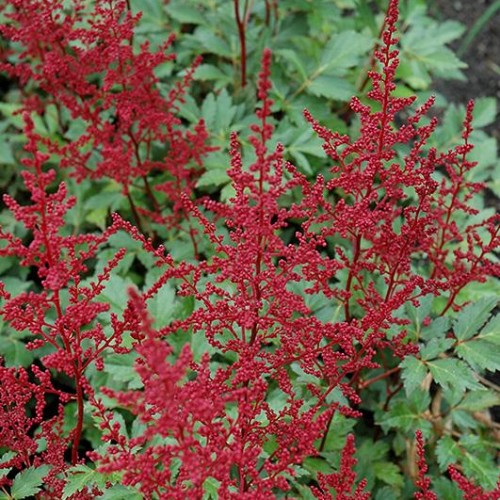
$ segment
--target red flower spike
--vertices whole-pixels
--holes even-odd
[[[120,343],[122,331],[117,331],[108,339],[104,333],[102,326],[95,322],[110,306],[96,300],[110,274],[125,252],[120,250],[94,283],[87,287],[81,285],[81,275],[88,271],[85,262],[96,255],[98,250],[117,229],[113,226],[100,235],[62,235],[66,213],[74,205],[74,200],[67,197],[65,184],[60,184],[55,192],[49,193],[56,175],[53,170],[44,171],[44,163],[48,156],[39,152],[40,137],[35,133],[33,123],[29,115],[25,114],[27,143],[25,150],[31,154],[22,161],[27,169],[21,173],[31,196],[31,204],[22,206],[8,196],[4,196],[5,202],[18,221],[22,222],[31,235],[31,241],[27,244],[0,228],[0,238],[4,243],[0,256],[15,256],[20,259],[20,266],[35,268],[40,279],[40,290],[22,292],[12,297],[4,292],[0,315],[17,331],[28,331],[35,337],[26,347],[30,349],[37,349],[45,345],[51,348],[41,360],[44,368],[68,375],[75,381],[75,394],[70,395],[53,389],[49,370],[43,372],[34,364],[29,370],[40,379],[40,384],[34,387],[33,395],[38,401],[36,422],[41,424],[44,394],[56,394],[61,404],[75,398],[78,406],[78,422],[72,434],[72,461],[74,465],[78,460],[77,452],[82,430],[84,396],[92,394],[92,390],[84,375],[85,369],[98,359],[103,350],[112,348]],[[51,463],[58,460],[63,464],[68,441],[62,435],[52,440]],[[31,461],[37,448],[23,444],[25,460]],[[16,442],[12,437],[5,446],[14,451],[18,450]],[[2,384],[7,383],[8,371],[3,371]],[[46,430],[40,436],[46,438],[49,427],[45,421]]]
[[[500,480],[499,480],[495,489],[490,492],[485,492],[480,486],[474,485],[474,483],[465,478],[454,466],[450,466],[448,470],[450,476],[464,494],[464,500],[500,500]]]
[[[430,479],[424,476],[428,469],[425,458],[424,442],[422,432],[417,429],[416,436],[416,442],[418,462],[417,461],[418,469],[418,477],[416,484],[420,491],[415,493],[414,496],[415,500],[437,500],[437,495],[430,490]]]
[[[201,171],[203,159],[213,148],[207,146],[208,133],[202,120],[191,130],[185,129],[177,115],[200,59],[196,59],[180,81],[164,97],[160,92],[155,72],[159,66],[175,58],[167,52],[174,40],[173,34],[154,52],[146,41],[137,52],[133,48],[133,34],[140,15],[131,16],[126,1],[95,1],[91,7],[78,0],[73,0],[69,6],[61,1],[15,0],[10,3],[16,8],[6,14],[11,23],[0,28],[6,39],[15,41],[24,47],[20,63],[2,63],[0,69],[19,79],[22,86],[33,83],[46,94],[45,101],[39,99],[35,110],[26,100],[25,110],[40,112],[39,107],[54,106],[65,135],[63,144],[46,140],[49,151],[61,157],[60,166],[70,169],[76,180],[109,178],[121,185],[123,193],[128,199],[135,224],[145,233],[148,221],[179,229],[187,214],[183,211],[181,195],[190,197]],[[174,179],[153,186],[148,176],[153,172],[164,172]],[[137,183],[142,184],[148,201],[142,206],[136,201]],[[153,159],[153,147],[168,144],[168,152],[160,159]],[[68,112],[82,130],[73,131],[67,139],[70,122],[63,122]],[[163,193],[168,201],[165,208],[159,193]],[[196,248],[196,235],[192,231],[190,236]]]
[[[357,486],[355,485],[356,477],[354,470],[357,460],[353,457],[356,451],[354,435],[350,434],[347,437],[342,453],[340,468],[339,472],[326,475],[322,473],[318,473],[318,480],[321,488],[313,487],[311,488],[316,498],[322,500],[333,500],[334,498],[338,500],[368,500],[371,494],[363,491],[366,486],[366,480],[362,480]],[[330,493],[330,489],[333,489],[335,496]]]

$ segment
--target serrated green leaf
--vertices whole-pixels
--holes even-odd
[[[227,80],[228,78],[219,68],[211,64],[200,64],[196,69],[194,76],[194,80]]]
[[[462,393],[467,389],[479,389],[483,387],[476,381],[473,373],[463,361],[456,359],[449,358],[447,359],[440,359],[432,361],[428,361],[427,365],[435,381],[445,389],[448,390],[455,389]]]
[[[445,435],[438,442],[436,448],[436,454],[439,466],[441,471],[447,470],[448,466],[457,462],[461,458],[461,453],[459,445],[452,437]]]
[[[307,91],[315,96],[344,101],[348,100],[357,92],[351,83],[344,79],[336,77],[321,75],[311,81],[307,87]]]
[[[500,314],[496,314],[495,316],[491,318],[489,322],[485,325],[477,337],[477,339],[485,340],[493,344],[497,347],[500,346]]]
[[[176,294],[172,284],[167,282],[148,302],[148,310],[153,320],[153,327],[158,329],[165,326],[174,319],[174,314],[176,306]]]
[[[385,462],[374,462],[373,467],[376,478],[387,484],[398,488],[402,487],[404,483],[404,479],[401,473],[400,469],[395,463]]]
[[[317,457],[307,457],[303,462],[303,467],[309,471],[315,474],[319,472],[326,474],[333,472],[332,468],[325,459]]]
[[[198,180],[196,185],[197,187],[208,186],[214,186],[218,187],[226,185],[230,180],[226,170],[224,169],[214,169],[206,171],[202,174]]]
[[[138,373],[134,368],[135,359],[137,358],[137,354],[133,352],[126,354],[110,354],[105,361],[105,371],[110,374],[115,381],[122,384],[127,384],[129,389],[138,388],[142,387],[142,381]]]
[[[180,2],[173,2],[166,6],[165,9],[170,16],[181,23],[192,24],[205,24],[205,19],[203,15],[192,5],[185,1]]]
[[[213,477],[209,477],[204,481],[203,486],[204,492],[208,497],[209,498],[214,499],[218,498],[218,491],[220,486],[220,482],[214,478]]]
[[[143,496],[133,488],[128,486],[124,486],[119,484],[115,484],[110,488],[106,489],[102,495],[96,497],[96,499],[103,500],[125,500],[123,499],[132,500],[142,500]]]
[[[497,112],[497,100],[493,97],[483,97],[476,100],[474,106],[474,110],[472,124],[473,127],[476,128],[484,127],[493,123],[495,119]]]
[[[8,475],[12,469],[13,468],[0,468],[0,478],[2,478]]]
[[[100,301],[109,303],[111,306],[111,311],[120,314],[125,310],[128,300],[128,288],[134,284],[128,280],[126,280],[120,276],[113,274],[106,283],[104,289],[99,296]]]
[[[378,490],[375,494],[374,500],[400,500],[401,497],[399,492],[394,489],[387,486]]]
[[[425,436],[431,430],[431,424],[422,416],[426,412],[430,403],[430,396],[427,392],[417,389],[413,393],[403,400],[399,400],[393,403],[389,411],[379,411],[376,418],[386,432],[392,428],[397,428],[406,433],[415,432],[416,429],[421,429]]]
[[[202,117],[205,122],[208,129],[212,129],[214,124],[216,111],[216,106],[215,97],[213,93],[208,94],[203,102],[201,109],[201,113]]]
[[[462,430],[476,430],[479,428],[479,424],[477,420],[468,412],[456,409],[451,413],[451,417],[453,424]]]
[[[426,365],[416,358],[412,356],[406,356],[404,360],[399,364],[402,369],[402,376],[406,393],[409,394],[419,387],[426,375],[428,371]]]
[[[226,41],[215,34],[214,34],[212,30],[208,28],[201,26],[197,28],[192,36],[199,43],[202,50],[204,52],[212,53],[227,58],[231,58],[232,54],[231,49]]]
[[[434,297],[431,295],[427,295],[419,300],[420,304],[416,307],[411,303],[407,303],[405,306],[405,310],[409,318],[416,327],[420,327],[422,323],[426,317],[430,316],[432,310],[432,306]]]
[[[466,477],[475,478],[481,486],[489,491],[495,489],[498,478],[498,467],[489,460],[484,459],[473,454],[466,452],[461,461]]]
[[[6,462],[7,462],[13,459],[16,455],[16,453],[12,451],[9,451],[5,453],[0,457],[0,467]]]
[[[68,472],[68,478],[65,487],[64,487],[62,499],[65,500],[75,493],[82,491],[85,487],[97,485],[99,487],[103,487],[107,480],[106,476],[83,464],[72,467]]]
[[[473,341],[464,342],[458,345],[455,349],[456,354],[463,359],[475,370],[480,371],[489,370],[493,372],[500,369],[500,356],[498,350],[494,344],[483,340],[471,340]]]
[[[33,352],[28,350],[23,342],[11,336],[2,335],[0,338],[0,352],[6,367],[19,366],[28,367],[32,362],[34,358]]]
[[[500,395],[488,389],[483,389],[485,390],[480,390],[468,392],[464,397],[457,407],[457,408],[470,411],[481,411],[492,407],[496,405],[500,405]]]
[[[332,69],[336,75],[341,75],[345,69],[355,66],[358,62],[360,56],[370,50],[372,45],[372,37],[362,33],[347,30],[340,33],[334,34],[327,43],[323,51],[321,56],[319,73],[323,73]]]
[[[296,69],[300,76],[303,81],[307,81],[308,78],[306,69],[307,65],[307,61],[302,60],[300,55],[297,51],[288,49],[281,49],[276,52],[277,57],[283,57],[290,65]]]
[[[494,296],[489,296],[467,306],[458,314],[453,326],[454,334],[458,340],[464,340],[468,339],[478,332],[480,328],[488,319],[492,311],[498,302],[498,298]]]
[[[420,337],[425,340],[430,340],[434,338],[441,337],[445,336],[449,329],[450,319],[447,317],[441,316],[432,321],[428,326],[422,328]]]
[[[15,500],[20,500],[30,496],[34,495],[40,491],[43,484],[43,478],[46,476],[50,469],[49,465],[43,465],[37,468],[31,467],[16,475],[11,488],[11,497]]]
[[[461,491],[457,485],[452,481],[446,478],[441,476],[442,477],[433,478],[432,483],[433,490],[437,495],[439,500],[463,500],[463,495]]]
[[[420,348],[420,355],[423,360],[430,360],[436,358],[440,354],[444,353],[455,343],[454,339],[446,338],[436,338],[430,340],[427,344]]]

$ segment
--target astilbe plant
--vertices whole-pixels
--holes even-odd
[[[2,229],[2,256],[14,256],[37,272],[37,288],[12,297],[3,286],[1,314],[14,330],[31,332],[30,348],[44,350],[39,363],[25,369],[0,367],[1,446],[13,453],[2,465],[19,471],[45,465],[42,498],[61,498],[71,477],[70,465],[82,466],[85,459],[95,463],[104,480],[99,487],[83,484],[70,498],[94,498],[117,480],[148,498],[201,498],[210,483],[218,498],[266,499],[292,493],[306,459],[330,451],[332,422],[339,416],[348,420],[363,416],[359,408],[368,387],[399,372],[398,360],[417,351],[406,330],[409,321],[401,307],[431,295],[445,298],[440,315],[461,307],[460,292],[468,284],[498,274],[498,266],[489,257],[499,244],[497,217],[461,225],[460,213],[475,214],[468,202],[482,187],[468,181],[472,104],[467,109],[462,145],[446,153],[424,149],[437,121],[423,122],[432,98],[411,114],[414,98],[395,98],[397,0],[389,3],[382,42],[375,55],[380,68],[371,72],[371,106],[354,97],[350,106],[360,121],[360,134],[356,141],[325,128],[304,112],[332,161],[330,172],[311,183],[284,159],[283,147],[269,148],[273,130],[269,50],[264,51],[258,85],[259,108],[250,139],[255,158],[246,168],[237,134],[232,134],[230,176],[236,194],[227,202],[191,199],[194,175],[183,170],[191,159],[200,160],[208,150],[201,122],[196,136],[181,133],[171,107],[182,92],[179,86],[166,102],[156,90],[153,70],[166,56],[150,53],[145,45],[137,55],[131,50],[134,20],[123,3],[97,2],[88,26],[81,26],[85,4],[75,3],[74,18],[64,16],[59,2],[12,1],[11,18],[18,24],[3,33],[26,44],[25,63],[13,70],[24,84],[31,79],[89,126],[75,142],[60,145],[37,136],[28,111],[26,117],[27,154],[23,176],[32,204],[23,207],[7,196],[4,202],[30,233],[27,242]],[[77,179],[110,176],[122,184],[126,196],[135,178],[142,178],[147,192],[148,175],[155,169],[167,170],[172,177],[164,186],[176,213],[197,221],[213,250],[206,260],[176,262],[155,239],[145,236],[137,213],[133,224],[114,213],[112,225],[100,235],[65,235],[65,216],[75,202],[62,184],[52,193],[56,173],[43,167],[51,154],[63,155],[63,166],[72,166]],[[126,231],[155,260],[161,276],[146,290],[131,288],[123,316],[111,315],[109,330],[103,327],[109,306],[97,299],[126,251],[122,250],[91,283],[82,284],[88,262],[116,231]],[[356,477],[355,439],[352,434],[335,448],[342,449],[338,470],[306,485],[317,498],[368,498],[365,479]],[[91,366],[106,367],[106,351],[120,355],[134,352],[141,387],[122,390],[91,385]],[[155,326],[147,306],[165,286],[175,286],[178,298],[194,298],[194,310],[185,317],[174,317],[166,325]],[[99,424],[105,448],[79,454],[86,401]],[[417,498],[435,499],[426,471],[422,433],[417,433]],[[497,492],[485,493],[451,467],[450,476],[469,497],[496,498]],[[147,155],[155,141],[168,141],[173,151],[160,166]],[[76,401],[76,427],[64,432],[64,406]],[[318,318],[312,305],[315,300],[334,305],[335,317]],[[135,433],[130,438],[116,417],[117,409],[133,417]],[[32,19],[39,13],[55,30],[39,37]],[[153,207],[141,213],[153,223],[171,223]],[[93,64],[105,75],[101,86],[88,82]],[[93,170],[89,165],[88,143],[101,155]],[[62,374],[72,380],[71,391],[57,388]],[[192,345],[205,346],[201,355],[186,341],[181,347],[177,340],[193,337]],[[118,114],[115,125],[102,118],[107,109]],[[39,111],[37,99],[25,101],[26,110]],[[393,123],[406,112],[410,115],[399,129]],[[386,407],[401,384],[387,393]],[[140,68],[148,78],[138,82]],[[297,201],[286,203],[291,192]],[[36,408],[26,415],[30,403]]]
[[[20,332],[29,331],[33,339],[25,346],[31,350],[44,349],[40,361],[43,368],[34,363],[28,370],[2,367],[2,408],[4,413],[0,426],[2,430],[1,444],[16,454],[3,466],[22,468],[43,464],[53,466],[46,484],[58,499],[65,481],[55,476],[67,468],[65,453],[70,450],[71,464],[79,462],[79,448],[82,437],[85,398],[93,394],[93,390],[87,380],[85,373],[89,365],[95,363],[98,369],[102,369],[101,353],[108,348],[122,353],[120,330],[108,338],[97,320],[109,309],[109,305],[95,300],[102,290],[113,269],[125,254],[121,250],[90,286],[82,285],[82,276],[88,272],[86,262],[95,256],[99,249],[117,229],[111,225],[103,234],[64,235],[65,217],[76,201],[74,197],[69,197],[64,184],[60,184],[55,192],[50,192],[57,173],[52,169],[43,169],[49,155],[41,152],[40,137],[35,133],[32,119],[25,113],[25,133],[28,141],[25,147],[30,156],[23,160],[25,169],[21,174],[30,193],[32,204],[21,206],[9,196],[4,194],[4,202],[16,218],[30,232],[26,241],[0,228],[1,256],[16,256],[21,266],[34,269],[39,287],[13,296],[2,286],[1,295],[4,300],[0,313],[12,328]],[[75,428],[67,436],[62,430],[64,404],[76,401],[77,415]],[[56,389],[53,384],[54,374],[69,377],[73,382],[73,391]],[[26,416],[26,407],[31,400],[35,401],[34,417]],[[44,438],[47,442],[46,450],[38,453],[40,443]],[[59,407],[52,418],[48,419],[45,412],[52,412]],[[52,409],[46,405],[46,397],[51,401]]]
[[[24,108],[43,114],[49,105],[54,105],[62,134],[50,142],[50,151],[61,157],[60,166],[69,169],[76,180],[91,179],[112,179],[120,185],[128,201],[135,224],[146,234],[155,235],[153,224],[160,224],[170,230],[177,228],[188,232],[196,251],[196,237],[194,228],[181,222],[189,219],[182,206],[181,196],[191,196],[196,182],[201,172],[202,158],[213,149],[206,145],[208,134],[201,119],[192,130],[186,129],[177,115],[185,92],[201,59],[195,60],[182,79],[171,86],[166,95],[160,91],[157,70],[175,59],[174,53],[167,53],[174,40],[173,34],[155,51],[146,41],[138,51],[134,50],[134,29],[141,15],[132,16],[127,1],[72,2],[69,10],[63,1],[14,0],[4,5],[10,23],[0,28],[5,37],[24,46],[18,61],[11,62],[7,54],[1,68],[18,81],[25,96]],[[154,151],[161,147],[164,151],[159,155]]]
[[[290,489],[286,479],[294,474],[294,465],[315,452],[314,442],[321,438],[329,416],[341,406],[325,400],[345,375],[340,367],[333,374],[331,384],[321,388],[321,371],[317,358],[337,344],[347,351],[352,348],[352,339],[339,333],[335,325],[323,324],[312,315],[301,297],[287,289],[288,284],[303,278],[288,269],[296,259],[295,249],[284,244],[278,233],[290,215],[287,209],[279,206],[279,197],[304,179],[297,176],[287,182],[283,180],[282,147],[270,153],[265,145],[274,129],[268,122],[272,102],[268,99],[270,52],[265,51],[259,82],[259,96],[263,103],[257,114],[261,124],[252,127],[256,160],[246,172],[243,168],[236,135],[232,137],[232,162],[230,172],[236,193],[228,206],[208,201],[205,206],[224,218],[229,231],[228,241],[224,241],[215,228],[187,198],[186,206],[199,219],[216,250],[213,260],[176,267],[171,258],[155,251],[159,264],[168,268],[153,290],[145,293],[146,300],[168,279],[180,279],[179,295],[194,295],[199,306],[186,320],[174,322],[154,334],[146,327],[145,336],[155,343],[151,347],[137,346],[140,357],[137,368],[145,390],[120,393],[104,391],[138,416],[147,426],[143,435],[129,443],[128,447],[112,445],[100,459],[100,469],[107,472],[125,470],[124,484],[137,484],[146,497],[155,493],[164,498],[197,498],[205,481],[211,477],[219,482],[219,498],[269,498],[273,491]],[[162,339],[180,330],[206,336],[209,350],[197,364],[186,347],[174,366],[165,363],[172,350]],[[317,385],[311,384],[298,392],[290,380],[291,363],[317,378]],[[228,360],[228,368],[211,368],[210,354],[218,353]],[[271,386],[283,396],[274,404],[267,401]],[[172,476],[168,469],[180,458],[182,462],[177,475]],[[165,441],[161,446],[150,443],[152,436],[161,436]],[[121,223],[136,239],[141,235],[126,223]],[[344,405],[341,410],[351,416],[356,412]],[[132,453],[131,449],[139,444],[145,448]],[[329,340],[327,346],[320,345],[325,338]]]
[[[171,346],[142,351],[138,367],[145,390],[109,394],[149,425],[139,441],[143,447],[153,434],[162,436],[165,444],[138,450],[114,446],[101,459],[102,471],[127,470],[126,481],[138,485],[145,494],[166,497],[199,496],[203,482],[212,478],[219,483],[219,497],[265,498],[288,488],[296,464],[324,449],[328,428],[337,412],[356,418],[364,388],[398,370],[387,366],[384,373],[366,381],[362,375],[381,365],[374,358],[383,349],[390,349],[398,358],[416,352],[403,327],[410,322],[398,312],[405,303],[418,304],[418,299],[428,294],[449,294],[443,313],[450,309],[463,285],[498,273],[498,267],[485,258],[499,243],[494,218],[461,229],[467,238],[467,250],[457,250],[450,256],[446,244],[450,232],[457,236],[453,215],[459,210],[470,211],[465,202],[479,187],[466,181],[465,172],[472,166],[466,159],[471,118],[471,106],[465,120],[464,145],[442,155],[432,150],[426,155],[422,149],[437,123],[434,118],[427,126],[418,124],[433,103],[431,98],[397,130],[393,119],[414,102],[414,98],[394,98],[394,77],[398,62],[394,36],[398,3],[390,3],[382,47],[375,53],[382,70],[370,74],[374,87],[368,96],[380,106],[376,111],[354,98],[352,108],[361,118],[361,137],[355,141],[322,128],[306,111],[306,116],[325,143],[325,149],[335,162],[329,179],[318,178],[312,186],[290,164],[283,164],[281,146],[269,154],[265,144],[271,138],[269,84],[269,52],[265,52],[259,81],[260,125],[254,125],[251,139],[256,159],[248,169],[243,169],[236,136],[232,137],[230,176],[236,193],[227,205],[206,201],[205,207],[226,221],[230,239],[223,240],[212,223],[186,198],[186,208],[198,218],[216,249],[211,261],[176,268],[171,258],[155,254],[168,269],[156,287],[173,278],[180,279],[178,295],[193,295],[200,306],[186,320],[176,321],[156,333],[158,346],[179,330],[206,336],[212,353],[222,355],[230,366],[210,369],[208,354],[200,364],[189,359],[183,381],[177,360],[174,370],[161,362],[171,354]],[[312,314],[301,295],[293,292],[293,283],[309,283],[306,294],[336,300],[343,310],[343,321],[322,322]],[[331,485],[340,496],[351,492],[353,477],[346,484],[336,475],[322,479],[318,495],[326,496]],[[285,244],[279,231],[298,220],[297,244]],[[281,197],[294,188],[302,193],[302,200],[288,209],[280,204]],[[306,374],[310,383],[299,388],[291,375],[294,369]],[[267,402],[276,387],[285,397],[277,408]],[[441,164],[448,176],[439,184],[432,176]],[[433,497],[424,478],[417,480],[427,498]],[[192,404],[194,394],[206,396],[210,404]],[[486,228],[490,239],[483,242],[477,235],[479,226]],[[410,144],[410,151],[398,158],[398,145]],[[351,438],[344,452],[344,463],[353,452]],[[322,250],[336,240],[333,258]],[[172,460],[183,457],[174,476]],[[158,393],[159,380],[170,389]],[[427,269],[415,267],[423,256]],[[189,397],[174,396],[188,389]],[[219,394],[214,396],[213,384],[219,385]],[[176,398],[173,406],[165,391]],[[129,226],[128,230],[138,239],[139,234]],[[362,482],[354,495],[362,495]],[[173,420],[176,408],[181,422]],[[209,458],[200,465],[199,456]],[[388,335],[396,327],[400,333]]]

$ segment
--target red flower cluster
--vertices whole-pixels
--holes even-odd
[[[50,104],[55,107],[63,135],[60,140],[49,143],[49,151],[61,157],[60,167],[70,168],[76,180],[108,178],[118,182],[128,200],[135,223],[142,231],[154,236],[154,230],[142,225],[160,223],[170,229],[189,217],[182,209],[181,196],[191,196],[202,165],[202,158],[214,149],[205,145],[208,135],[202,120],[191,130],[186,130],[177,114],[185,91],[200,60],[196,60],[180,82],[174,84],[166,97],[160,92],[155,71],[176,57],[167,53],[175,38],[171,36],[154,52],[146,41],[136,53],[133,48],[134,28],[140,16],[132,16],[125,1],[97,1],[90,4],[76,0],[70,11],[66,10],[63,1],[15,0],[10,3],[11,10],[5,15],[12,22],[0,28],[3,36],[24,46],[20,61],[2,63],[0,68],[18,79],[27,94],[24,108],[42,113]],[[153,150],[160,147],[165,151],[159,157]],[[153,173],[155,184],[151,186]]]

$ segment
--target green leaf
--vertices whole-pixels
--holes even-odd
[[[399,488],[403,487],[404,481],[400,468],[397,464],[388,462],[374,462],[373,467],[376,478],[380,480],[386,484]]]
[[[214,93],[208,94],[203,102],[201,109],[201,114],[204,121],[208,129],[212,129],[215,120],[216,108],[216,103]]]
[[[492,124],[495,120],[497,112],[497,100],[493,97],[484,97],[476,100],[474,106],[472,125],[475,128],[485,127],[486,126]]]
[[[166,6],[165,9],[170,16],[181,23],[186,24],[204,24],[206,21],[204,16],[193,6],[184,0],[181,2],[173,2]]]
[[[123,499],[132,500],[139,500],[143,499],[143,496],[133,488],[128,486],[124,486],[119,484],[115,484],[110,488],[105,490],[103,494],[95,498],[102,500],[125,500]]]
[[[85,487],[97,485],[99,488],[103,488],[108,478],[104,475],[89,467],[83,464],[79,464],[79,465],[72,467],[68,472],[69,477],[63,491],[62,499],[65,500],[75,493],[82,491]]]
[[[37,468],[31,467],[16,475],[11,488],[11,497],[16,500],[19,500],[34,495],[40,491],[43,484],[43,479],[48,473],[51,468],[47,465],[43,465]]]
[[[225,58],[232,58],[232,53],[231,48],[225,40],[214,34],[212,30],[208,28],[199,26],[195,31],[195,33],[191,36],[199,43],[201,51],[204,53],[212,53]]]
[[[444,353],[455,343],[454,339],[446,338],[433,338],[424,346],[420,348],[420,355],[423,360],[428,360],[436,358],[439,354]]]
[[[467,306],[458,314],[453,326],[455,337],[459,340],[466,340],[473,336],[488,319],[492,311],[498,302],[498,298],[495,296],[489,296]]]
[[[356,66],[358,63],[360,56],[371,50],[373,38],[365,34],[353,31],[345,31],[333,35],[326,45],[322,53],[318,73],[322,73],[332,69],[335,75],[342,75],[345,69]]]
[[[328,474],[332,473],[333,469],[332,468],[325,459],[317,457],[306,457],[303,462],[303,467],[309,471],[315,474],[315,473],[320,472],[324,474]]]
[[[387,486],[377,490],[375,494],[374,500],[400,500],[401,497],[400,492]]]
[[[212,477],[207,477],[209,478],[206,478],[203,484],[203,488],[204,492],[208,497],[209,498],[214,499],[218,498],[218,493],[220,485],[219,481]]]
[[[495,316],[491,318],[489,322],[485,325],[479,334],[476,338],[478,339],[485,340],[495,345],[496,347],[500,346],[500,314],[496,314]]]
[[[446,471],[449,465],[456,463],[460,459],[461,455],[459,444],[449,436],[446,435],[441,438],[437,444],[436,449],[436,455],[441,472],[442,471]]]
[[[482,340],[473,340],[468,342],[464,342],[458,345],[455,349],[456,354],[463,359],[475,370],[480,371],[489,370],[493,372],[500,369],[500,356],[497,347],[492,343]]]
[[[406,393],[410,394],[419,387],[428,372],[426,365],[416,358],[412,356],[406,356],[402,362],[399,364],[402,369],[402,376]]]
[[[431,430],[431,424],[422,416],[426,412],[430,403],[430,396],[427,392],[417,389],[408,397],[395,401],[392,405],[389,411],[377,410],[376,419],[381,425],[385,432],[392,428],[397,428],[406,433],[414,433],[419,427],[425,435]]]
[[[128,300],[128,288],[134,285],[131,282],[119,276],[114,273],[106,283],[103,291],[99,296],[100,301],[109,303],[111,306],[111,311],[120,314],[125,310]]]
[[[434,338],[441,337],[445,336],[449,329],[450,319],[447,317],[441,316],[432,321],[428,326],[422,328],[420,337],[425,340],[430,340]]]
[[[466,477],[468,477],[476,479],[482,487],[488,490],[492,490],[495,488],[498,478],[498,469],[495,464],[493,464],[491,460],[484,459],[468,452],[466,452],[462,459],[462,464]]]
[[[431,362],[427,361],[427,365],[435,381],[446,390],[455,389],[461,393],[465,392],[466,389],[478,389],[483,387],[475,380],[473,372],[469,369],[465,363],[457,359],[447,358],[449,359],[439,359]]]
[[[209,170],[202,174],[198,180],[196,185],[197,187],[208,186],[214,186],[218,187],[226,185],[230,180],[226,170],[221,168]]]
[[[163,327],[170,323],[174,319],[174,313],[176,305],[176,296],[174,288],[172,284],[168,282],[160,288],[158,292],[148,302],[148,310],[153,320],[153,326],[158,329]]]
[[[0,352],[6,367],[19,366],[28,367],[32,362],[34,358],[33,352],[28,350],[23,342],[13,337],[2,334],[0,337]]]
[[[106,357],[105,364],[105,370],[122,388],[124,384],[130,389],[143,387],[142,381],[138,373],[134,368],[135,359],[137,358],[137,354],[133,352],[125,354],[111,354]]]
[[[338,77],[334,77],[325,75],[321,75],[314,79],[307,87],[307,91],[315,96],[344,101],[349,100],[352,96],[356,94],[356,90],[352,84],[346,80]]]
[[[228,77],[217,67],[213,65],[209,64],[202,64],[197,67],[194,75],[194,79],[199,80],[228,80]]]
[[[276,50],[276,55],[285,59],[287,63],[296,69],[300,76],[303,82],[307,81],[308,77],[306,68],[307,64],[307,61],[302,60],[299,53],[297,51],[288,49],[282,49],[277,51]]]
[[[463,500],[463,495],[461,491],[457,485],[452,481],[442,476],[436,478],[436,477],[432,479],[432,483],[433,491],[436,493],[439,500]]]
[[[457,407],[461,409],[475,412],[490,408],[496,405],[500,405],[500,395],[490,390],[486,389],[484,390],[480,390],[468,392],[460,403]]]

